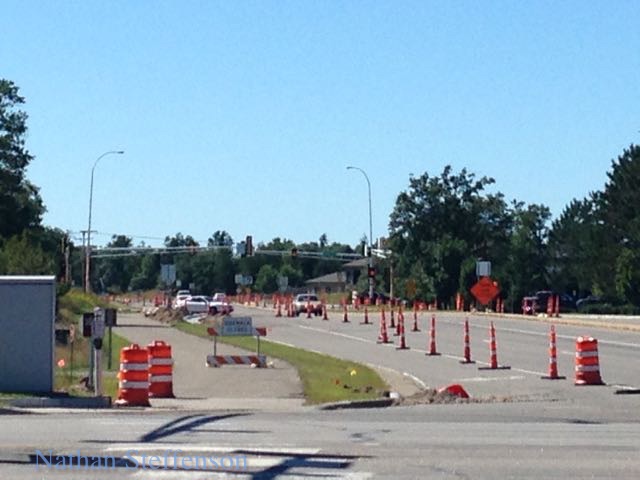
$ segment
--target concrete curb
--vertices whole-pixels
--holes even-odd
[[[0,416],[5,415],[22,415],[27,414],[30,412],[19,410],[14,408],[9,406],[9,407],[0,406]]]
[[[325,404],[318,407],[319,410],[328,411],[347,409],[381,408],[392,406],[397,399],[391,398],[380,398],[382,399],[338,402],[337,403]]]
[[[111,397],[105,396],[101,397],[33,397],[16,399],[9,402],[9,406],[20,408],[63,408],[98,409],[111,408]]]

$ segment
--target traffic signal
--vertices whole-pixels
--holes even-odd
[[[254,253],[252,241],[252,236],[248,235],[247,234],[245,242],[246,248],[245,252],[246,256],[253,256]]]
[[[377,272],[375,267],[370,266],[369,268],[368,266],[367,274],[369,278],[373,278],[375,277]]]
[[[291,249],[291,256],[293,257],[297,257],[298,253],[298,249],[294,247],[294,248]]]

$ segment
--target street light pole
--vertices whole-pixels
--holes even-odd
[[[371,184],[368,176],[366,172],[361,168],[354,166],[347,166],[346,168],[349,170],[357,170],[361,172],[364,176],[366,180],[368,188],[368,197],[369,219],[369,238],[368,261],[368,267],[371,268],[373,267],[373,262],[372,251],[373,247],[372,224],[372,214],[371,191]],[[374,287],[374,281],[373,277],[369,277],[369,299],[373,301]]]
[[[98,157],[94,163],[91,172],[90,190],[89,207],[88,221],[87,238],[87,242],[85,252],[85,282],[84,291],[88,293],[91,289],[90,284],[90,265],[91,243],[91,231],[92,209],[93,186],[94,182],[94,171],[99,161],[104,157],[111,154],[124,154],[124,151],[107,151]]]

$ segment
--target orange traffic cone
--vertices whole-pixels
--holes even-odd
[[[476,362],[471,359],[470,343],[469,326],[469,322],[467,317],[464,323],[464,358],[459,363],[466,364],[471,364]]]
[[[420,330],[418,324],[418,313],[417,304],[418,303],[414,302],[413,313],[413,324],[412,331],[415,332],[419,332]]]
[[[549,375],[540,377],[543,379],[555,380],[556,379],[565,379],[566,377],[558,375],[557,364],[556,332],[555,330],[555,326],[551,325],[550,329],[549,338],[550,341],[549,346]]]
[[[493,369],[510,369],[510,366],[500,365],[498,363],[497,356],[496,337],[494,324],[492,321],[490,324],[490,362],[488,367],[479,367],[480,370]]]
[[[406,343],[405,335],[404,322],[404,318],[403,314],[399,311],[398,320],[398,326],[400,338],[398,347],[395,348],[398,349],[409,349],[409,348]]]
[[[392,305],[390,308],[390,322],[389,327],[392,328],[396,328],[396,325],[394,317],[394,309]]]
[[[425,355],[433,356],[437,356],[441,354],[437,352],[436,343],[436,323],[435,314],[433,314],[431,320],[430,337],[429,348],[429,352]]]
[[[360,323],[363,324],[370,324],[368,316],[368,308],[366,304],[365,303],[364,310],[364,321]]]
[[[381,310],[380,327],[380,329],[378,338],[377,343],[390,343],[388,336],[384,307]]]

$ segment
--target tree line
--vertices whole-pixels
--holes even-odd
[[[640,148],[632,144],[613,160],[603,189],[571,201],[554,220],[547,206],[506,199],[502,193],[488,193],[488,188],[495,180],[463,169],[456,172],[449,165],[436,175],[425,173],[409,178],[407,189],[399,194],[390,217],[386,247],[391,253],[386,259],[376,259],[376,290],[387,293],[393,288],[395,296],[432,301],[451,306],[457,292],[461,292],[470,300],[469,289],[476,281],[475,265],[478,260],[492,261],[492,278],[498,280],[507,309],[518,311],[522,297],[540,290],[551,290],[578,298],[590,295],[600,298],[613,311],[634,312],[640,306]],[[193,284],[202,292],[222,291],[235,292],[235,274],[252,275],[254,291],[272,293],[278,289],[277,277],[287,277],[291,287],[303,288],[306,280],[340,270],[342,262],[330,258],[332,254],[362,252],[366,237],[354,246],[328,242],[326,234],[317,241],[296,245],[291,240],[276,238],[258,247],[284,253],[280,256],[257,255],[242,257],[234,255],[232,238],[223,230],[215,230],[205,244],[212,249],[195,253],[169,253],[94,259],[91,283],[92,290],[122,292],[162,287],[160,272],[162,264],[174,264],[182,286]],[[27,115],[21,108],[25,101],[14,82],[0,78],[0,274],[53,274],[66,283],[82,285],[83,252],[62,229],[41,224],[45,206],[38,189],[26,176],[26,170],[33,158],[26,147]],[[166,237],[164,244],[169,247],[199,246],[192,236],[177,233]],[[293,248],[326,254],[326,258],[298,258],[287,255]],[[126,235],[115,235],[107,246],[132,247],[134,240]],[[366,290],[366,271],[359,280],[357,289]]]

